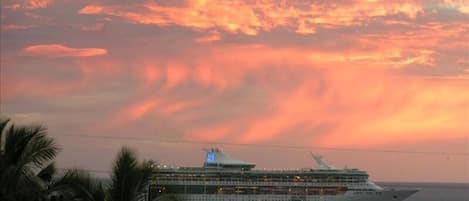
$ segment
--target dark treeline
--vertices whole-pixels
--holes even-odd
[[[129,148],[124,147],[120,150],[115,159],[113,165],[109,184],[105,184],[85,170],[75,169],[70,169],[63,172],[59,172],[54,161],[60,150],[65,148],[58,145],[55,140],[47,135],[47,131],[45,127],[41,125],[16,125],[7,118],[0,118],[0,201],[142,201],[146,199],[145,194],[146,189],[151,177],[153,165],[151,161],[139,161],[134,151]],[[169,197],[165,200],[175,200],[173,197]]]

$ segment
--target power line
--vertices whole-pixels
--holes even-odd
[[[220,142],[205,142],[201,141],[181,140],[164,140],[152,138],[121,137],[109,136],[80,135],[60,135],[56,137],[68,137],[87,138],[91,138],[113,140],[126,140],[150,142],[159,143],[188,144],[207,145],[215,145],[238,146],[273,148],[295,149],[306,150],[316,149],[323,150],[339,151],[354,152],[367,152],[386,153],[409,154],[432,155],[455,156],[469,156],[469,152],[448,152],[426,151],[399,150],[375,149],[344,148],[329,147],[317,146],[306,146],[292,145],[270,144],[254,144],[242,143]]]

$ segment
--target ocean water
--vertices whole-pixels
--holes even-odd
[[[455,184],[433,183],[380,183],[378,184],[386,188],[394,188],[398,189],[403,188],[417,188],[421,190],[415,194],[411,197],[404,201],[469,201],[469,184]]]

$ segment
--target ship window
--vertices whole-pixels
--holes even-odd
[[[207,162],[215,162],[215,153],[213,152],[208,152],[207,155]]]

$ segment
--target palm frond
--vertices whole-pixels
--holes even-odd
[[[27,151],[25,152],[23,156],[27,160],[25,161],[31,162],[35,164],[37,168],[41,168],[55,158],[58,153],[60,149],[57,145],[54,140],[46,135],[46,128],[42,126],[29,127],[28,131],[33,136],[29,142]]]
[[[26,149],[29,142],[33,136],[30,132],[27,131],[27,127],[21,126],[18,127],[14,124],[10,126],[10,127],[7,131],[5,139],[4,148],[4,159],[6,164],[11,165],[18,165],[20,162],[21,157]]]
[[[7,126],[10,120],[9,118],[4,118],[0,119],[0,158],[2,154],[1,154],[3,150],[3,134],[7,128]]]
[[[73,169],[67,171],[64,176],[56,180],[50,187],[50,191],[55,191],[65,195],[68,199],[72,200],[87,201],[105,201],[105,192],[102,183],[96,179],[93,178],[89,173],[82,170]]]
[[[38,177],[44,181],[48,183],[52,181],[53,176],[56,175],[57,171],[57,169],[54,162],[50,164],[43,169],[38,172],[37,177]]]
[[[0,129],[5,136],[3,143],[3,149],[0,160],[0,190],[2,194],[14,200],[33,200],[34,197],[43,196],[52,177],[56,170],[52,162],[59,150],[53,139],[47,136],[45,127],[41,126],[17,126],[13,124],[7,128],[3,121],[0,125]]]

